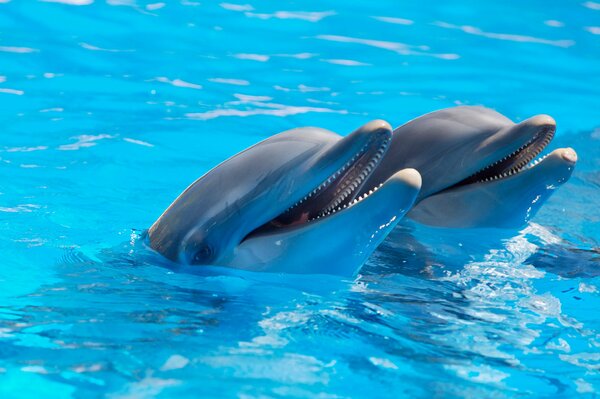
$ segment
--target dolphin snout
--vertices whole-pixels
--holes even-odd
[[[361,131],[372,132],[381,131],[379,130],[388,131],[392,131],[392,127],[391,126],[387,121],[379,119],[368,122],[359,129]]]
[[[410,168],[406,168],[395,173],[388,181],[394,181],[399,182],[403,184],[408,188],[413,189],[417,191],[421,189],[422,183],[422,177],[420,173],[416,169]]]
[[[577,154],[574,150],[574,149],[569,147],[561,150],[561,155],[562,159],[569,163],[574,164],[577,162],[578,158]]]
[[[518,124],[524,126],[530,126],[534,128],[552,127],[556,127],[556,121],[549,115],[544,114],[540,114],[527,119]]]
[[[539,138],[544,138],[544,136],[551,139],[553,136],[556,129],[556,121],[551,116],[544,114],[540,114],[529,118],[515,125],[509,129],[510,135],[515,142],[528,141]]]

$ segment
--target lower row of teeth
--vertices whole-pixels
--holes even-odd
[[[523,145],[515,151],[512,153],[499,160],[492,164],[486,167],[480,171],[475,174],[480,173],[484,171],[497,165],[522,151],[534,142],[537,138],[537,136],[536,136]]]
[[[347,185],[345,189],[339,197],[329,207],[324,210],[320,212],[319,217],[330,213],[337,208],[339,209],[339,205],[345,201],[351,193],[355,191],[371,172],[377,164],[385,151],[385,143],[376,153],[374,157],[370,160],[364,170],[351,183]]]
[[[365,145],[352,159],[345,164],[336,172],[325,181],[320,184],[320,185],[307,195],[299,201],[286,210],[286,212],[292,209],[306,201],[325,188],[330,184],[349,168],[359,157],[363,155],[369,145]]]
[[[319,214],[318,218],[330,213],[355,189],[359,186],[359,185],[369,174],[383,155],[389,141],[384,142],[375,155],[369,162],[361,174],[352,182],[333,206],[324,211]],[[335,180],[343,173],[360,157],[365,153],[368,147],[368,143],[349,161],[336,172],[306,196],[286,210],[287,212],[303,203],[325,188]],[[347,189],[353,187],[350,191]]]
[[[516,174],[526,169],[529,169],[535,166],[545,159],[549,154],[547,154],[542,157],[540,157],[531,162],[528,163],[524,166],[512,169],[508,171],[498,175],[490,177],[483,179],[478,182],[485,182],[492,181],[508,177]]]
[[[315,220],[322,218],[320,217],[325,217],[342,210],[350,207],[356,204],[365,199],[376,191],[383,186],[383,182],[376,187],[372,189],[367,193],[365,193],[362,195],[356,198],[352,201],[349,203],[342,206],[337,207],[337,209],[332,209],[328,211],[325,213],[321,213],[316,217],[309,220],[309,222]]]
[[[549,156],[551,154],[547,154],[543,156],[538,158],[532,162],[531,162],[527,165],[527,169],[531,168],[535,166]]]
[[[536,165],[544,159],[547,155],[546,156],[539,158],[532,163],[529,161],[515,167],[506,172],[477,181],[480,182],[485,182],[492,181],[511,176],[521,171],[527,167],[532,167]],[[525,144],[515,151],[478,172],[477,172],[471,176],[474,176],[486,170],[495,166],[511,157],[512,157],[519,153],[536,141],[540,137],[537,135],[534,137]],[[545,148],[550,141],[553,136],[547,136],[538,148]]]

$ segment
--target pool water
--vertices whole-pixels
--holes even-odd
[[[297,398],[398,397],[599,397],[600,374],[600,3],[593,1],[538,1],[376,2],[258,1],[234,3],[201,1],[57,0],[44,2],[0,0],[0,318],[0,398],[101,398],[292,397]],[[324,275],[276,275],[207,267],[194,274],[174,273],[161,258],[142,247],[139,236],[189,183],[222,160],[275,133],[297,126],[320,126],[345,134],[372,119],[383,118],[396,126],[424,113],[461,104],[489,106],[517,121],[543,112],[556,118],[559,130],[551,148],[573,146],[580,159],[573,176],[522,230],[439,230],[404,220],[353,279]]]

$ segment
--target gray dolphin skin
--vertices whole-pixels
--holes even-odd
[[[569,179],[577,160],[576,152],[570,148],[557,149],[545,157],[536,159],[554,137],[556,123],[549,115],[538,115],[517,124],[495,111],[483,107],[461,106],[433,112],[417,118],[394,130],[390,148],[377,168],[365,183],[366,187],[379,184],[400,169],[413,168],[419,171],[422,177],[422,187],[415,205],[406,216],[422,223],[435,226],[459,228],[488,227],[519,227],[529,220],[553,191]]]
[[[253,270],[353,275],[413,204],[421,185],[420,174],[413,170],[396,171],[373,187],[364,185],[383,157],[389,146],[392,129],[387,122],[377,120],[369,123],[343,138],[333,132],[316,128],[302,128],[290,130],[271,137],[226,160],[190,185],[164,212],[148,231],[149,245],[168,259],[186,265],[219,265]]]

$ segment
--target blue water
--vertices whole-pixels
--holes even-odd
[[[600,387],[600,5],[597,1],[567,1],[347,2],[294,1],[225,3],[192,0],[173,2],[65,0],[50,2],[2,0],[0,4],[0,285],[0,398],[21,398],[372,397],[599,397]],[[371,119],[384,118],[395,126],[426,112],[459,104],[479,104],[494,108],[517,121],[544,112],[556,118],[559,130],[552,147],[573,146],[581,159],[572,178],[523,230],[443,230],[403,221],[353,280],[331,276],[290,276],[207,268],[194,275],[173,272],[140,244],[139,236],[189,183],[223,159],[268,136],[295,126],[316,125],[345,134]]]

